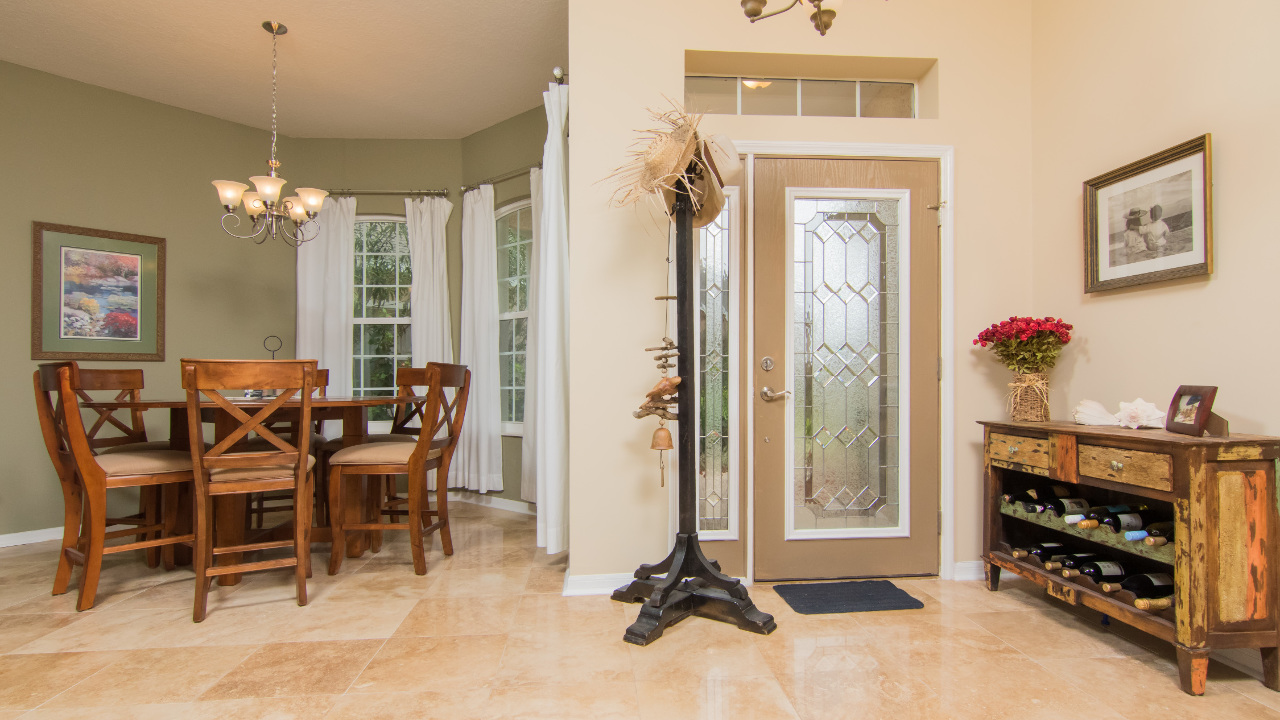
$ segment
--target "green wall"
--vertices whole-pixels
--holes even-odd
[[[42,221],[167,238],[166,361],[144,364],[148,396],[179,395],[178,360],[182,357],[270,357],[261,345],[265,335],[280,335],[286,349],[293,347],[295,320],[295,251],[280,243],[255,244],[226,236],[217,224],[221,213],[210,180],[244,178],[264,171],[270,137],[267,132],[10,64],[0,61],[0,245],[15,253],[0,269],[0,288],[12,302],[0,325],[10,341],[0,346],[0,400],[9,410],[0,420],[7,460],[0,472],[0,535],[53,527],[61,523],[61,497],[36,423],[31,376],[36,364],[30,357],[31,222]],[[546,129],[539,107],[462,140],[279,139],[280,174],[296,185],[392,190],[449,188],[455,208],[449,224],[450,286],[456,347],[459,335],[461,185],[538,161]],[[518,498],[519,476],[518,441],[504,440],[504,497]],[[360,198],[359,212],[403,214],[402,198]],[[167,416],[150,412],[146,422],[155,437],[167,437]],[[498,185],[499,198],[528,195],[527,180],[522,191]]]

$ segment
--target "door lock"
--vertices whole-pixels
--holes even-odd
[[[763,401],[772,402],[782,399],[791,394],[790,390],[784,390],[780,392],[776,392],[767,386],[761,388],[759,395]]]
[[[772,357],[768,356],[764,356],[760,362],[760,366],[763,371],[769,371],[773,369],[775,362]]]

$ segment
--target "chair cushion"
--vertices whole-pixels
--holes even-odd
[[[363,444],[379,442],[417,443],[417,435],[396,434],[374,434],[366,436],[363,440]],[[340,437],[324,442],[321,448],[324,452],[331,452],[336,453],[344,448],[343,438]]]
[[[409,459],[416,447],[416,443],[409,443],[397,441],[367,443],[353,446],[339,450],[329,460],[329,464],[407,464]],[[428,459],[433,459],[439,457],[443,450],[437,449],[428,454]]]
[[[97,456],[96,461],[108,477],[116,477],[136,475],[151,475],[192,470],[191,454],[184,451],[162,450],[150,450],[135,452],[116,452]]]
[[[258,467],[236,468],[217,468],[209,470],[210,482],[221,482],[255,480],[262,480],[292,477],[294,472],[293,465],[270,465]],[[315,457],[307,455],[307,471],[311,470],[315,463]]]
[[[149,441],[145,442],[131,443],[99,448],[95,451],[99,455],[111,454],[121,452],[137,452],[161,450],[170,450],[170,445],[169,441]]]

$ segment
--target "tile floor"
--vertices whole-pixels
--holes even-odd
[[[914,579],[897,583],[925,604],[922,610],[827,616],[798,616],[765,584],[750,590],[759,607],[776,615],[779,630],[761,637],[715,622],[691,617],[649,647],[630,646],[620,639],[638,609],[600,597],[560,597],[566,558],[534,550],[533,518],[466,504],[453,505],[455,556],[432,552],[426,577],[413,575],[406,540],[394,538],[379,555],[345,561],[340,576],[325,576],[326,554],[317,552],[309,607],[294,605],[291,573],[261,573],[211,596],[209,618],[199,626],[190,621],[193,584],[190,571],[149,570],[133,557],[115,556],[105,571],[96,609],[74,613],[74,594],[50,597],[55,551],[52,542],[0,550],[0,720],[50,718],[230,719],[479,718],[812,718],[816,720],[907,718],[1280,719],[1280,696],[1244,674],[1214,662],[1206,696],[1194,699],[1179,692],[1171,649],[1117,625],[1104,629],[1096,615],[1068,610],[1015,578],[993,595],[977,584]]]

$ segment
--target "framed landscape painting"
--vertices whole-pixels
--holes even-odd
[[[32,328],[32,359],[155,361],[164,360],[164,311],[165,239],[154,237],[39,222],[33,223]]]
[[[1207,134],[1084,182],[1086,284],[1084,292],[1088,293],[1212,273],[1211,136]]]

